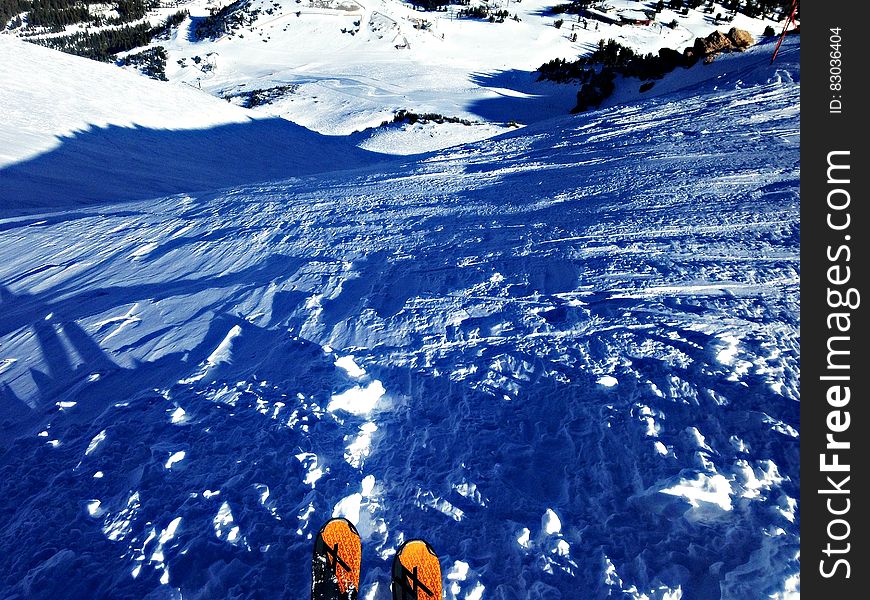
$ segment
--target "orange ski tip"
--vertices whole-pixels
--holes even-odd
[[[349,535],[354,536],[358,539],[360,537],[355,525],[347,519],[343,517],[337,517],[329,520],[321,527],[319,534],[323,536],[324,534],[329,535],[337,534],[338,535]]]
[[[340,592],[345,593],[352,589],[359,590],[361,555],[361,543],[358,531],[351,522],[343,518],[335,518],[325,523],[318,534],[326,546],[334,551],[338,560],[335,565],[335,576]]]
[[[423,540],[415,539],[407,542],[400,547],[397,555],[397,559],[404,569],[403,576],[407,585],[416,591],[418,600],[440,600],[442,596],[442,584],[440,563],[436,553],[428,543]]]

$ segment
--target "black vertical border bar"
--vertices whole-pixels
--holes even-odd
[[[801,2],[801,257],[801,489],[800,514],[801,546],[801,591],[805,598],[859,598],[866,587],[864,557],[869,556],[864,514],[868,509],[866,490],[868,486],[866,460],[868,452],[867,381],[870,371],[866,366],[864,305],[854,308],[829,306],[829,289],[865,291],[864,278],[870,259],[867,253],[868,223],[866,181],[870,176],[867,154],[868,143],[861,130],[868,127],[867,66],[865,19],[870,3],[831,0]],[[828,366],[830,336],[848,336],[849,356],[838,360],[851,366],[835,374],[848,375],[849,381],[833,382],[820,378],[834,373]],[[833,71],[831,37],[833,28],[839,28],[842,90],[831,89]],[[837,451],[827,449],[830,417],[835,428],[842,428],[846,410],[849,414],[849,429],[834,434],[837,441],[848,441],[850,448]],[[849,171],[839,170],[835,179],[849,178],[848,185],[828,182],[829,152],[842,152],[835,161],[849,166]],[[835,408],[827,399],[832,384],[850,387],[850,402]],[[849,464],[849,472],[822,472],[819,455],[827,453],[829,464],[835,451],[841,464]],[[836,188],[848,191],[848,207],[834,211],[828,205],[828,194]],[[849,313],[849,333],[828,327],[830,313]],[[829,214],[837,225],[844,223],[846,212],[851,220],[848,229],[836,231],[828,225]],[[850,281],[839,285],[832,284],[828,277],[843,278],[849,266]],[[843,206],[847,196],[837,191],[833,203]],[[835,260],[830,260],[843,245],[849,247]],[[843,104],[839,113],[831,104],[835,99]],[[839,486],[849,493],[826,493]],[[841,340],[837,348],[846,349]],[[843,484],[844,474],[851,478]],[[870,295],[860,301],[870,302]]]

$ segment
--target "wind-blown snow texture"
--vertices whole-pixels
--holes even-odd
[[[768,46],[692,69],[695,84],[667,95],[531,126],[511,135],[355,171],[0,220],[0,397],[3,451],[0,463],[0,596],[8,598],[305,598],[312,533],[329,516],[341,513],[356,522],[364,539],[363,599],[388,599],[388,562],[402,540],[425,535],[443,558],[446,598],[783,598],[798,589],[799,95],[798,44],[790,39],[773,67]]]

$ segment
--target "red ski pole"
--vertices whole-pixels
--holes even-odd
[[[777,55],[781,45],[787,33],[788,28],[789,24],[795,23],[795,16],[798,4],[798,0],[793,0],[790,15],[785,24],[781,35],[775,49],[771,59],[770,64],[773,63]]]

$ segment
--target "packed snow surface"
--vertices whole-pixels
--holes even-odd
[[[305,598],[313,534],[325,519],[340,514],[355,520],[364,539],[362,598],[387,600],[389,563],[401,541],[423,535],[442,558],[447,600],[590,598],[786,598],[799,592],[799,383],[799,46],[790,38],[772,67],[769,44],[667,77],[652,97],[625,98],[599,111],[534,124],[504,136],[373,166],[363,154],[350,172],[334,168],[288,174],[292,179],[224,184],[70,210],[34,211],[41,196],[18,192],[81,185],[76,171],[22,171],[33,153],[0,170],[0,329],[0,596],[7,598]],[[56,129],[12,119],[0,130],[15,152],[45,152],[51,130],[66,136],[81,123],[105,126],[106,106],[91,119],[75,108]],[[121,185],[138,130],[118,121],[130,139],[119,151],[121,175],[108,168],[103,200]],[[43,76],[71,86],[82,59],[70,59],[66,70]],[[185,129],[146,121],[170,147]],[[178,154],[179,180],[199,167]],[[44,49],[14,49],[36,66]],[[13,78],[20,93],[41,93],[20,75]],[[206,137],[221,127],[219,121],[195,125]],[[55,179],[41,189],[36,172]]]

